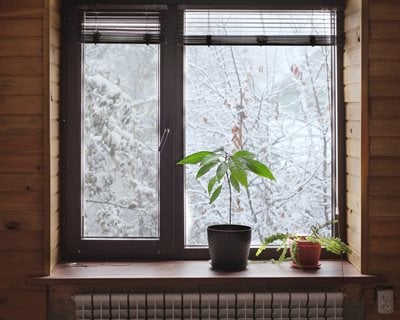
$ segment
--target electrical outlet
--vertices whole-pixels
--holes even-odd
[[[394,312],[393,307],[394,309],[394,295],[393,290],[389,289],[381,289],[377,291],[377,297],[378,313],[381,314],[390,314]]]

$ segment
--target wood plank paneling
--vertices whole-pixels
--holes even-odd
[[[400,15],[400,5],[397,1],[397,3],[385,3],[384,1],[380,1],[384,3],[370,3],[369,18],[371,20],[398,20]]]
[[[370,140],[370,152],[371,156],[396,157],[400,157],[400,138],[382,138],[372,137]]]
[[[396,237],[400,238],[400,228],[398,228],[398,224],[400,219],[400,215],[399,217],[374,217],[370,219],[369,229],[369,233],[371,237],[384,237],[389,235],[391,237]]]
[[[22,213],[18,212],[8,213],[4,213],[0,212],[0,232],[7,230],[21,231],[38,232],[43,232],[43,216],[42,212],[36,212]]]
[[[10,18],[31,17],[38,18],[43,16],[43,0],[22,0],[14,1],[4,0],[0,0],[0,8],[2,9],[0,12],[0,18]]]
[[[60,256],[60,213],[59,209],[60,197],[60,174],[59,170],[60,148],[60,125],[59,121],[60,109],[60,85],[61,81],[60,76],[61,54],[61,6],[59,0],[51,0],[49,11],[49,59],[51,63],[49,65],[49,86],[50,109],[48,114],[49,120],[48,126],[49,130],[48,134],[50,141],[49,160],[50,168],[49,177],[50,181],[49,190],[50,195],[49,202],[49,242],[49,267],[51,271],[54,268]]]
[[[42,26],[43,22],[42,18],[2,18],[0,21],[0,37],[5,38],[24,37],[22,38],[31,37],[41,37],[43,33],[43,29]]]
[[[359,214],[360,215],[361,213],[361,200],[359,195],[352,192],[347,192],[347,198],[346,196],[347,203],[347,207],[349,212],[355,212]],[[352,222],[354,223],[347,222],[354,228],[358,228],[360,231],[361,229],[361,225],[358,225],[354,222],[358,222],[353,219]],[[357,218],[361,219],[361,217],[360,216]]]
[[[359,158],[355,158],[348,156],[346,159],[346,172],[354,176],[361,177],[361,169],[360,160]]]
[[[5,153],[12,154],[10,153],[19,154],[40,154],[43,150],[43,144],[42,135],[17,134],[19,135],[0,135],[0,153]]]
[[[12,251],[5,251],[1,253],[2,261],[0,265],[0,271],[5,274],[4,270],[9,270],[17,266],[21,269],[27,269],[32,270],[30,269],[41,270],[43,267],[43,252],[25,252],[22,254],[17,254]]]
[[[361,133],[361,123],[358,121],[347,121],[346,124],[346,136],[347,138],[351,138],[360,139]]]
[[[350,102],[360,102],[361,100],[361,94],[360,85],[358,84],[345,84],[344,89],[345,102],[347,103]]]
[[[369,55],[370,59],[398,59],[398,58],[400,54],[400,43],[396,42],[384,42],[382,43],[370,43],[368,47],[369,49]]]
[[[369,179],[369,196],[374,198],[379,197],[400,197],[400,178],[398,177],[373,177]]]
[[[21,115],[15,116],[9,115],[5,116],[0,117],[0,134],[9,135],[17,134],[21,133],[28,134],[41,134],[43,130],[42,125],[42,120],[41,116],[37,115],[33,115],[25,116]]]
[[[0,212],[13,211],[22,211],[27,212],[25,211],[31,210],[37,212],[43,210],[43,192],[0,192]]]
[[[344,95],[346,123],[345,131],[346,143],[346,188],[347,192],[346,201],[347,223],[347,239],[349,244],[353,250],[353,254],[349,255],[349,259],[356,267],[361,268],[361,261],[360,257],[361,247],[361,185],[361,121],[361,92],[361,17],[362,13],[361,8],[361,2],[356,0],[349,0],[346,5],[344,27],[346,35],[346,40],[344,50]]]
[[[377,117],[400,117],[400,103],[395,99],[388,99],[377,98],[373,99],[370,99],[370,116]]]
[[[26,231],[18,230],[0,230],[0,251],[4,250],[13,251],[18,255],[18,251],[27,251],[29,252],[34,251],[41,252],[43,248],[43,231],[37,232]]]
[[[344,68],[353,66],[360,65],[361,59],[361,51],[359,47],[356,47],[352,49],[345,47],[344,56]]]
[[[355,194],[361,195],[361,184],[360,177],[354,176],[350,174],[348,174],[346,178],[347,190]]]
[[[400,264],[400,257],[394,257],[391,253],[387,256],[381,256],[383,255],[375,256],[371,256],[368,262],[368,268],[372,274],[383,274],[392,279],[397,279],[396,285],[399,286],[400,284],[400,278],[398,274],[398,267]],[[394,303],[398,303],[397,300],[396,298]],[[398,316],[398,313],[394,315],[394,316]],[[373,305],[375,303],[370,303]],[[396,320],[399,318],[395,318]],[[396,293],[399,294],[399,292]],[[386,315],[385,318],[386,320]]]
[[[369,65],[369,72],[371,77],[392,78],[395,80],[400,77],[400,62],[395,60],[383,61],[380,60],[376,61],[372,60]]]
[[[359,27],[351,30],[348,30],[345,34],[345,42],[346,46],[345,50],[351,50],[355,48],[360,46],[360,29]]]
[[[386,198],[377,199],[375,198],[371,198],[373,199],[369,199],[369,212],[370,216],[382,217],[389,216],[400,216],[400,199]]]
[[[0,56],[13,57],[13,56],[18,57],[41,57],[43,53],[42,43],[42,39],[38,38],[38,39],[0,39]]]
[[[0,262],[0,318],[4,320],[25,319],[46,319],[46,288],[26,286],[26,277],[43,274],[44,204],[44,183],[43,98],[44,79],[43,64],[44,0],[22,0],[14,1],[0,0]]]
[[[375,158],[371,158],[370,165],[370,176],[383,177],[400,177],[400,168],[399,161],[400,163],[400,158],[393,157],[391,158],[377,158],[373,157]]]
[[[392,41],[400,39],[400,34],[398,31],[400,28],[400,22],[396,20],[384,21],[377,21],[371,20],[370,23],[370,39],[373,40],[380,40],[378,41],[387,40]]]
[[[384,255],[389,256],[394,254],[395,256],[400,246],[400,239],[399,237],[384,235],[386,236],[378,237],[370,237],[369,246],[369,253],[372,255]]]
[[[42,71],[41,64],[41,57],[0,57],[0,76],[15,75],[21,76],[22,75],[41,75]]]
[[[358,230],[358,225],[359,225],[358,221],[355,221],[356,223],[357,228],[355,228],[349,227],[347,231],[347,240],[350,247],[355,249],[356,250],[362,246],[361,241],[361,233],[360,235],[361,230]]]
[[[391,117],[392,118],[384,119],[379,119],[371,118],[369,122],[369,126],[370,136],[379,136],[384,137],[382,136],[395,137],[400,137],[400,132],[399,119],[398,119]]]
[[[41,95],[43,90],[42,77],[38,76],[0,76],[0,95]]]
[[[0,96],[0,104],[1,106],[0,111],[0,115],[7,115],[5,114],[16,115],[20,114],[23,115],[28,115],[41,114],[43,110],[42,109],[42,95],[34,96],[26,96],[18,95],[16,96]]]
[[[361,144],[359,139],[346,139],[346,154],[349,156],[360,159],[361,153]]]
[[[3,173],[41,173],[43,169],[43,161],[41,155],[9,155],[5,154],[0,156],[0,174]]]
[[[7,192],[11,191],[14,192],[18,192],[43,191],[43,174],[37,174],[15,173],[11,174],[10,172],[6,174],[0,174],[0,192]]]
[[[346,109],[345,107],[346,116],[346,120],[351,121],[360,121],[361,119],[361,104],[358,102],[354,103],[346,103]]]
[[[353,84],[359,84],[360,82],[361,66],[356,64],[357,65],[352,65],[345,67],[344,72],[344,82],[346,85]]]

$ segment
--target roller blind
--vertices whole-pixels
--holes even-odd
[[[181,17],[180,30],[178,30],[178,43],[185,45],[343,45],[343,35],[338,33],[338,19],[341,15],[335,10],[220,10],[189,9],[183,11]]]
[[[123,10],[119,11],[101,10],[85,10],[82,12],[81,33],[81,41],[85,43],[135,43],[156,44],[163,42],[162,22],[164,15],[164,10]]]

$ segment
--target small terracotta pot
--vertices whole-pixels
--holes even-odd
[[[315,243],[305,240],[297,239],[295,240],[297,244],[296,258],[297,262],[293,261],[294,264],[301,268],[319,268],[319,263],[321,252],[321,246],[319,243]]]

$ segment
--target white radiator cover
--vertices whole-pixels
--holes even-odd
[[[255,319],[306,320],[343,320],[343,292],[257,292],[251,293],[240,292],[236,293],[131,293],[117,294],[113,293],[99,294],[77,294],[72,297],[75,302],[75,320],[160,320],[164,319],[179,320],[189,319],[198,320],[205,319],[216,320],[220,319],[235,320]]]

